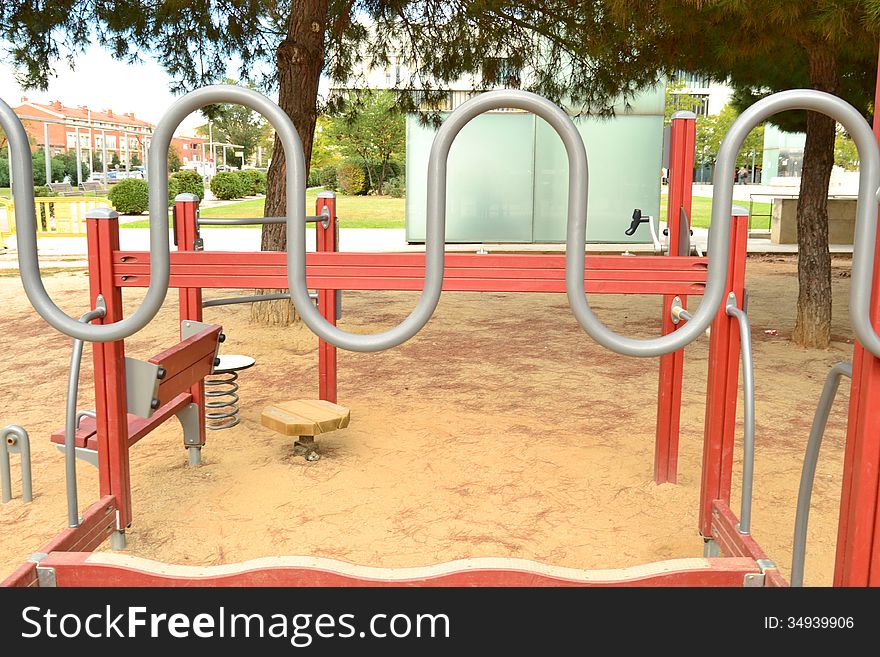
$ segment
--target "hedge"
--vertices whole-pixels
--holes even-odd
[[[229,200],[239,198],[246,196],[248,191],[245,187],[242,177],[235,172],[219,172],[211,179],[210,188],[212,192],[218,199],[225,200]]]
[[[146,181],[141,179],[125,179],[112,186],[109,192],[108,197],[116,210],[121,214],[141,214],[147,210],[149,206],[149,200],[148,185]]]
[[[169,181],[175,181],[178,189],[178,193],[190,193],[198,196],[201,201],[204,197],[205,190],[202,176],[197,171],[191,170],[182,170],[172,174]]]
[[[350,163],[344,163],[337,168],[336,174],[340,191],[348,195],[355,195],[363,193],[366,187],[366,177],[362,168],[356,164]]]

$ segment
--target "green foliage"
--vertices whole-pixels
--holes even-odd
[[[129,167],[137,167],[142,166],[142,162],[136,152],[130,154],[129,161]]]
[[[394,159],[403,156],[406,138],[405,117],[399,110],[395,95],[387,91],[366,91],[361,93],[349,95],[341,107],[341,111],[331,117],[331,121],[326,131],[338,144],[343,155],[360,158],[364,165],[369,189],[375,189],[379,194],[383,193],[384,182],[388,174],[389,163]]]
[[[5,149],[0,153],[0,187],[10,187],[10,181],[8,161]]]
[[[310,171],[330,166],[336,167],[344,158],[339,145],[333,135],[332,120],[328,115],[319,115],[317,118],[313,141],[311,157]]]
[[[702,116],[697,118],[696,127],[696,160],[698,164],[706,164],[715,162],[723,138],[739,115],[732,105],[728,104],[716,115],[706,117]],[[763,123],[751,131],[743,144],[737,158],[737,166],[751,166],[752,161],[751,152],[757,153],[756,157],[760,161],[764,140],[764,128]]]
[[[175,199],[177,195],[181,193],[180,188],[179,181],[170,176],[168,183],[168,205],[170,209],[175,203]]]
[[[246,169],[234,173],[241,179],[243,188],[247,191],[245,195],[252,196],[266,193],[267,174],[264,172],[252,169]]]
[[[336,165],[329,165],[322,168],[318,171],[319,184],[330,190],[336,190],[338,185]]]
[[[339,188],[344,194],[353,195],[361,194],[366,191],[366,177],[362,168],[356,164],[350,162],[346,162],[337,167],[336,174]]]
[[[45,154],[44,150],[40,149],[33,156],[33,177],[35,185],[46,185],[45,164]],[[51,159],[51,172],[52,180],[47,182],[54,182],[61,181],[64,177],[64,165],[57,156]]]
[[[197,171],[189,170],[181,170],[174,173],[170,176],[170,180],[176,181],[178,187],[179,193],[188,193],[195,194],[201,201],[204,197],[205,190],[203,178]]]
[[[220,172],[213,176],[210,183],[210,188],[212,192],[218,199],[225,200],[240,198],[247,195],[247,190],[241,177],[237,172]]]
[[[855,171],[859,169],[859,154],[854,142],[844,131],[838,131],[835,141],[835,164],[847,171]]]
[[[116,169],[121,166],[121,161],[117,153],[113,151],[111,158],[110,167]]]
[[[121,214],[141,214],[148,209],[148,186],[145,180],[131,178],[133,179],[125,179],[113,185],[110,189],[108,196],[115,209]]]
[[[406,190],[405,187],[405,180],[401,177],[393,177],[386,181],[385,186],[385,192],[390,196],[397,198],[405,197]]]
[[[52,192],[51,188],[46,185],[35,185],[34,190],[34,197],[52,197],[56,195]]]
[[[61,171],[61,175],[58,180],[60,181],[68,176],[72,184],[76,184],[77,179],[76,155],[75,151],[69,151],[53,157],[53,178],[55,175],[55,161],[58,161]],[[87,180],[89,174],[87,161],[81,162],[81,175],[83,180]]]
[[[207,125],[199,127],[198,132],[206,137],[212,132],[214,142],[232,144],[236,145],[227,149],[228,165],[240,168],[249,160],[259,145],[266,152],[270,152],[273,133],[271,126],[261,115],[241,105],[232,104],[206,106],[201,112],[211,121],[211,128]],[[238,81],[227,79],[223,81],[228,84],[239,84]],[[236,151],[244,152],[242,158],[235,156]],[[245,85],[253,89],[255,85]]]
[[[696,113],[702,108],[702,99],[698,96],[693,95],[684,92],[685,84],[681,80],[671,79],[667,81],[665,89],[665,106],[664,110],[665,122],[669,123],[673,114],[679,111],[690,111]]]
[[[169,171],[173,173],[181,170],[182,163],[181,159],[176,149],[173,145],[169,146],[168,153],[168,163]]]

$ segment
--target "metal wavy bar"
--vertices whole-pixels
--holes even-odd
[[[133,334],[148,324],[158,311],[166,297],[169,280],[169,256],[167,214],[167,149],[172,133],[157,128],[153,143],[165,144],[162,149],[152,148],[150,155],[150,175],[155,177],[157,168],[164,173],[165,197],[158,198],[155,193],[150,193],[150,285],[143,302],[131,316],[110,324],[95,326],[82,323],[64,313],[50,298],[42,282],[37,249],[37,230],[32,172],[32,157],[28,137],[21,122],[8,104],[0,99],[0,125],[6,133],[12,159],[13,195],[18,201],[16,205],[17,244],[20,273],[24,289],[35,310],[54,328],[73,338],[93,342],[105,342],[123,339]]]

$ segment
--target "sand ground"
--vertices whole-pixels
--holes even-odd
[[[228,337],[222,351],[252,355],[258,364],[241,375],[242,423],[233,429],[209,434],[202,468],[187,467],[179,425],[172,419],[131,451],[135,519],[129,533],[130,554],[176,563],[218,564],[271,555],[316,555],[376,566],[413,566],[475,556],[514,556],[577,568],[619,567],[703,553],[697,522],[708,347],[705,337],[687,348],[678,486],[651,483],[658,361],[627,358],[602,350],[577,326],[563,295],[445,293],[434,317],[416,338],[396,349],[378,354],[339,353],[339,401],[352,409],[351,427],[319,438],[323,458],[313,464],[293,455],[292,441],[260,426],[260,409],[274,401],[317,396],[317,341],[303,325],[286,328],[251,326],[247,305],[208,309],[204,319],[222,324]],[[796,303],[796,264],[791,257],[750,258],[748,272],[757,382],[757,449],[753,534],[788,574],[796,497],[806,437],[824,377],[832,363],[851,359],[852,341],[846,310],[849,260],[834,260],[834,342],[829,350],[805,350],[790,343]],[[0,373],[1,423],[20,423],[32,434],[35,501],[25,506],[18,497],[0,508],[0,574],[6,574],[66,525],[62,455],[48,441],[49,432],[63,425],[64,396],[71,343],[46,325],[29,306],[16,274],[0,276]],[[807,584],[829,584],[832,576],[848,391],[844,385],[832,417],[817,476],[807,564]],[[367,332],[394,325],[415,305],[417,293],[345,293],[344,329]],[[655,336],[660,325],[657,297],[595,296],[591,302],[610,327],[633,336]],[[177,341],[177,294],[172,292],[158,318],[127,343],[127,355],[146,358]],[[87,276],[83,271],[59,271],[45,278],[50,295],[73,316],[87,309]],[[82,509],[98,497],[96,470],[81,463],[78,478]],[[93,408],[91,349],[86,348],[79,407]],[[138,304],[143,291],[125,291],[127,312]],[[737,500],[741,449],[738,443],[733,496]],[[13,478],[18,492],[18,461],[13,456]]]

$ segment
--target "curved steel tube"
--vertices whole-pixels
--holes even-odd
[[[82,415],[76,411],[77,404],[79,380],[84,343],[82,339],[74,339],[70,363],[66,404],[65,427],[65,471],[68,517],[68,527],[74,528],[79,526],[76,454],[75,435]],[[80,322],[86,323],[105,316],[106,308],[100,305],[95,309],[86,313],[80,318]]]
[[[33,496],[30,443],[27,431],[22,426],[11,424],[0,430],[0,487],[2,491],[0,495],[0,502],[5,503],[9,502],[12,496],[11,481],[11,472],[8,452],[17,450],[20,454],[21,462],[22,500],[25,504],[32,502]],[[15,436],[14,447],[10,446],[7,442],[9,435]]]
[[[837,393],[841,379],[845,377],[852,378],[852,367],[850,363],[841,362],[834,365],[828,373],[817,407],[808,440],[799,488],[794,532],[791,573],[791,587],[803,587],[808,525],[816,467],[821,446],[831,409]]]
[[[742,480],[740,519],[738,530],[740,534],[746,535],[750,534],[750,527],[753,491],[755,448],[755,390],[752,345],[749,321],[747,313],[736,305],[736,296],[730,292],[725,308],[726,314],[737,319],[741,341],[741,349],[743,397],[744,426]]]
[[[96,326],[81,323],[64,313],[50,298],[42,282],[37,249],[37,229],[33,190],[32,157],[27,134],[15,113],[4,101],[0,100],[0,125],[6,133],[12,158],[13,196],[17,199],[16,212],[18,255],[21,280],[26,293],[35,310],[53,327],[68,336],[87,341],[100,342],[120,340],[133,334],[148,324],[158,311],[166,296],[169,280],[169,254],[167,216],[167,174],[166,167],[167,149],[172,133],[158,127],[153,139],[155,144],[157,136],[162,149],[152,148],[150,155],[150,177],[157,176],[156,170],[161,170],[165,177],[165,197],[159,198],[155,192],[150,194],[150,285],[143,302],[131,316],[111,324]]]

